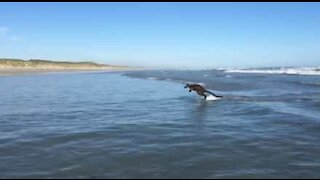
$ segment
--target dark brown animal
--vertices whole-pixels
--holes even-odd
[[[218,96],[211,92],[207,90],[202,86],[198,84],[185,84],[187,85],[183,88],[189,88],[189,92],[193,91],[197,92],[198,95],[206,97],[205,98],[206,100],[207,96],[205,93],[208,93],[216,97],[221,97],[223,96]]]

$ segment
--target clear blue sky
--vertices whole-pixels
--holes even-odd
[[[0,57],[23,58],[23,59],[36,58],[59,60],[81,61],[87,60],[105,63],[124,65],[137,65],[155,67],[186,68],[242,67],[273,66],[320,66],[320,3],[0,3]]]

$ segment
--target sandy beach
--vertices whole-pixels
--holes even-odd
[[[46,68],[48,69],[40,68],[0,68],[0,76],[9,76],[16,75],[31,74],[35,74],[42,73],[40,74],[47,73],[66,73],[71,72],[69,73],[80,72],[86,72],[109,71],[124,71],[133,70],[135,69],[127,68],[59,68]]]
[[[136,70],[140,68],[138,68],[125,66],[119,66],[99,64],[82,62],[78,63],[63,62],[45,61],[24,61],[9,60],[5,61],[1,61],[0,64],[0,76],[17,75],[27,74],[42,73],[60,73],[75,72],[98,71],[119,71]]]

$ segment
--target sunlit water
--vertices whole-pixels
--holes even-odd
[[[140,71],[142,72],[107,73],[42,74],[19,76],[4,76],[0,78],[0,177],[5,178],[320,178],[320,76],[279,75],[224,73],[220,71]],[[223,95],[224,99],[213,101],[205,101],[195,93],[183,88],[185,82],[194,82],[201,83],[218,95]]]

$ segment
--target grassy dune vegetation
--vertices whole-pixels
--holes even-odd
[[[59,61],[55,61],[36,59],[25,60],[17,59],[0,58],[0,75],[4,75],[21,74],[37,72],[49,72],[62,71],[66,72],[71,71],[84,71],[107,70],[126,70],[135,69],[135,68],[127,66],[118,66],[106,64],[100,64],[92,62],[75,62]]]
[[[36,59],[25,60],[17,59],[8,59],[0,58],[0,67],[7,68],[99,68],[124,68],[127,66],[116,66],[105,64],[99,64],[92,62],[73,62],[59,61],[55,61]]]

